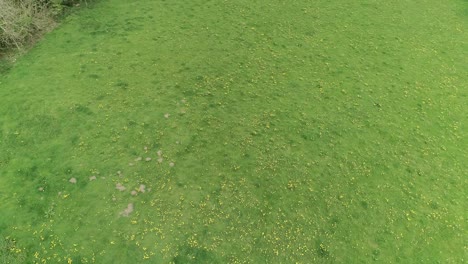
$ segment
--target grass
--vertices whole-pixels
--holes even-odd
[[[149,1],[106,0],[70,16],[0,78],[0,239],[0,260],[6,263],[99,263],[132,262],[167,263],[461,263],[466,260],[466,199],[468,144],[466,135],[467,107],[467,6],[465,1],[391,1],[383,3],[367,0],[334,3],[329,1]],[[131,203],[134,209],[126,218],[122,213]]]

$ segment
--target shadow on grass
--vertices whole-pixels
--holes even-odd
[[[201,248],[192,247],[188,245],[183,245],[185,246],[181,246],[179,251],[179,255],[173,258],[172,262],[176,264],[189,263],[220,263],[220,259],[217,256],[205,249]]]

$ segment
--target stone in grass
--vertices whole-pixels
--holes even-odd
[[[97,176],[92,175],[94,176],[90,176],[89,179],[91,181],[98,179],[95,177]]]
[[[166,113],[164,116],[165,118],[169,118],[170,114]]]
[[[136,196],[137,195],[137,191],[133,190],[132,189],[131,194],[132,196]]]
[[[124,191],[126,189],[121,183],[117,183],[115,188],[120,191]]]
[[[158,162],[161,163],[163,162],[163,158],[158,158]]]
[[[170,167],[174,167],[175,165],[175,163],[174,162],[170,162],[169,165]]]
[[[158,150],[157,153],[157,154],[160,158],[162,154],[162,150]]]
[[[43,192],[44,191],[44,187],[40,187],[39,186],[38,191]]]
[[[138,157],[134,160],[137,161],[141,161],[142,159],[142,157]]]
[[[149,157],[148,157],[144,159],[146,160],[144,161],[151,161],[153,159]]]
[[[133,203],[129,203],[127,206],[127,208],[123,210],[120,214],[120,215],[124,217],[128,217],[130,213],[131,214],[134,210],[134,206]]]
[[[77,179],[73,177],[74,178],[72,178],[68,181],[73,184],[76,184],[77,183]]]
[[[141,184],[138,189],[139,192],[145,193],[145,190],[146,186],[142,184]]]

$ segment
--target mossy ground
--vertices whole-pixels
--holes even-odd
[[[321,1],[220,1],[106,0],[72,15],[0,78],[0,253],[0,262],[72,263],[168,263],[398,263],[461,263],[466,260],[466,200],[468,145],[466,134],[468,69],[466,3],[462,1]],[[131,202],[135,209],[126,217],[120,214]],[[147,189],[131,195],[142,183]],[[118,182],[127,188],[123,192],[116,189]]]

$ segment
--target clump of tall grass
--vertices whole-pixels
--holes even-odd
[[[56,19],[64,10],[68,6],[72,6],[82,2],[87,3],[85,0],[0,0],[0,51],[3,51],[14,48],[20,48],[24,46],[24,44],[29,43],[41,34],[50,30],[56,25]]]
[[[51,11],[47,4],[43,1],[29,0],[0,0],[0,49],[6,49],[14,47],[21,48],[24,44],[33,39],[35,35],[53,28],[55,23],[52,16]]]

